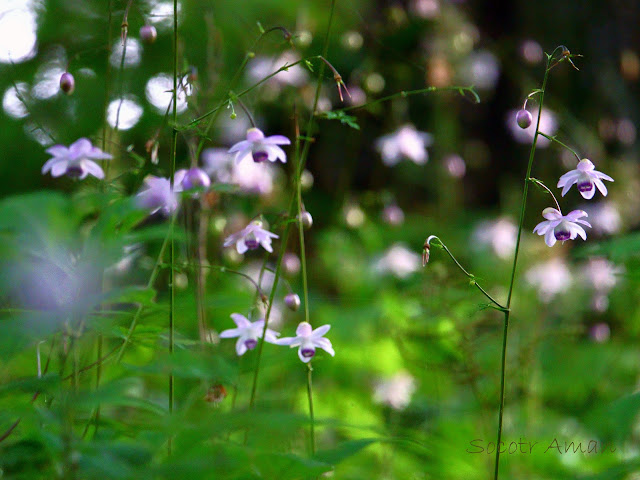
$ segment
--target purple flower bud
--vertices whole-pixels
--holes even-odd
[[[209,177],[202,169],[194,167],[190,169],[186,172],[184,177],[182,181],[182,186],[184,190],[190,190],[196,188],[208,188],[211,183]]]
[[[145,25],[140,28],[139,35],[142,42],[146,44],[153,44],[157,37],[157,32],[155,27],[151,25]]]
[[[72,94],[75,88],[75,81],[73,75],[67,72],[66,72],[61,75],[60,82],[60,87],[63,92],[68,95]]]
[[[302,211],[298,216],[298,220],[302,223],[303,227],[307,230],[311,228],[313,224],[313,219],[311,215],[308,211]]]
[[[285,297],[284,301],[287,307],[294,312],[298,310],[301,304],[301,302],[300,298],[297,294],[293,293],[288,293]]]
[[[523,129],[525,129],[529,127],[532,123],[532,116],[530,112],[524,109],[522,109],[517,112],[516,117],[516,121],[519,127]]]

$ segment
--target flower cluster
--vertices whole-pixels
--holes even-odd
[[[581,225],[591,228],[591,224],[582,218],[588,216],[587,212],[580,210],[574,210],[564,216],[559,208],[548,207],[543,210],[542,215],[546,220],[536,225],[533,232],[545,237],[545,242],[550,248],[558,241],[572,240],[579,236],[586,241],[586,232]],[[595,166],[590,160],[585,158],[579,161],[577,167],[561,176],[557,184],[557,188],[562,188],[562,197],[566,195],[574,184],[583,198],[590,199],[594,198],[596,187],[605,197],[608,192],[602,180],[614,181],[610,176],[595,170]]]
[[[264,332],[264,341],[273,344],[293,347],[298,347],[298,356],[302,362],[307,363],[315,356],[316,348],[321,348],[334,357],[335,353],[331,341],[323,336],[331,329],[330,325],[324,325],[314,330],[308,322],[301,322],[296,329],[296,337],[277,338],[280,334],[268,328],[263,328],[266,320],[262,319],[252,322],[242,315],[234,312],[231,316],[237,327],[220,332],[220,338],[238,338],[236,345],[236,351],[239,356],[243,355],[249,350],[253,350],[257,345]]]

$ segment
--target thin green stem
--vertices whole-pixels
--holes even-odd
[[[553,192],[541,181],[535,178],[530,177],[529,180],[530,181],[536,184],[546,190],[552,197],[554,201],[558,211],[561,212],[561,209],[558,201]]]
[[[415,95],[444,91],[458,91],[462,96],[466,96],[465,91],[471,94],[475,103],[480,103],[480,98],[473,86],[454,86],[436,87],[432,86],[422,89],[397,92],[361,105],[355,105],[336,110],[333,112],[344,112],[369,107],[375,105],[397,98],[404,98]]]
[[[507,299],[504,321],[502,345],[501,366],[500,399],[496,449],[494,472],[494,480],[499,480],[499,474],[500,444],[502,435],[505,389],[506,355],[507,351],[508,327],[511,313],[510,309],[516,273],[519,252],[526,208],[526,203],[528,194],[529,182],[538,139],[545,93],[551,62],[557,50],[562,47],[557,47],[552,54],[547,56],[547,62],[542,86],[539,93],[540,97],[538,108],[538,115],[526,173],[524,180],[524,184],[517,237],[513,263]]]
[[[172,121],[173,119],[172,132],[171,162],[170,175],[170,185],[171,191],[173,191],[175,178],[177,146],[177,106],[178,84],[178,1],[174,0],[173,5],[173,90],[174,99],[173,104]],[[169,322],[169,354],[172,355],[174,351],[175,310],[175,252],[174,229],[174,222],[172,221],[170,227],[170,299]],[[174,410],[174,378],[173,373],[169,373],[169,380],[168,394],[169,398],[169,414],[172,415]],[[172,449],[172,436],[168,441],[168,454],[171,455]],[[177,217],[177,212],[173,212],[173,218]]]
[[[160,271],[160,267],[165,265],[162,262],[173,231],[173,226],[177,217],[174,215],[171,219],[170,228],[164,240],[149,279],[146,286],[147,288],[151,288],[154,284]],[[135,313],[125,338],[121,346],[118,347],[118,353],[115,360],[117,364],[120,362],[125,350],[129,343],[134,332],[143,310],[144,310],[144,305],[140,305]]]
[[[311,456],[315,455],[316,450],[315,435],[315,424],[314,415],[313,398],[312,377],[312,373],[313,369],[310,362],[305,365],[307,365],[307,387],[309,410],[309,417],[310,425],[309,423],[310,433],[310,448]]]
[[[279,30],[283,31],[284,35],[289,38],[291,37],[290,33],[283,27],[275,26],[261,33],[244,57],[242,62],[234,74],[228,86],[227,91],[232,91],[242,72],[250,59],[255,58],[255,53],[254,51],[260,42],[265,36],[274,31]],[[210,118],[209,122],[205,128],[197,147],[195,157],[197,160],[202,150],[208,133],[218,116],[219,115],[216,114]],[[218,114],[221,110],[219,109],[215,109]]]
[[[471,281],[473,285],[495,305],[499,311],[504,311],[508,308],[503,306],[488,293],[484,288],[479,285],[475,276],[467,271],[459,262],[448,248],[442,241],[439,237],[433,235],[429,237],[425,243],[425,249],[430,249],[430,244],[433,240],[437,240],[439,245],[441,246],[450,257],[456,265]]]
[[[538,134],[548,139],[549,140],[557,143],[569,151],[577,158],[578,162],[582,161],[578,153],[573,149],[564,143],[559,140],[554,136],[550,136],[542,132],[538,132]]]

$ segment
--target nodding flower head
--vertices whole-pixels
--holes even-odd
[[[141,41],[147,44],[151,44],[154,43],[157,37],[157,32],[155,27],[151,25],[145,25],[140,28],[139,34]]]
[[[259,338],[261,338],[264,330],[264,324],[265,320],[261,319],[255,322],[251,322],[244,316],[234,312],[231,317],[236,324],[237,328],[229,329],[223,331],[219,333],[220,338],[231,338],[238,337],[236,344],[236,351],[239,356],[243,355],[246,351],[255,349]],[[269,343],[276,343],[279,333],[267,328],[265,333],[264,340]]]
[[[607,195],[608,191],[602,180],[614,181],[611,177],[601,172],[595,170],[595,166],[590,160],[585,158],[580,161],[575,169],[568,172],[560,177],[557,186],[558,188],[563,187],[562,194],[564,197],[574,183],[581,195],[586,199],[591,199],[595,194],[596,186],[603,196]]]
[[[236,243],[237,252],[243,254],[248,250],[255,250],[261,245],[264,249],[271,253],[273,250],[271,244],[273,238],[279,238],[278,235],[272,233],[262,228],[263,223],[259,220],[255,220],[242,230],[227,237],[224,243],[225,248]]]
[[[327,324],[313,330],[311,325],[307,322],[301,322],[298,326],[296,332],[296,337],[287,337],[276,340],[275,344],[282,345],[287,345],[292,348],[299,347],[298,352],[298,356],[302,362],[307,363],[315,356],[316,348],[321,348],[334,357],[335,352],[330,341],[324,337],[331,327]]]
[[[584,229],[580,224],[591,227],[589,223],[581,218],[587,216],[587,213],[581,210],[575,210],[564,216],[559,210],[549,207],[543,210],[543,217],[547,220],[540,223],[534,228],[533,232],[545,237],[545,242],[550,248],[558,241],[563,241],[572,240],[579,236],[586,241],[586,233]]]
[[[58,177],[64,175],[74,178],[83,179],[89,175],[92,175],[99,179],[104,179],[104,173],[102,169],[94,160],[104,160],[111,159],[112,156],[93,146],[88,138],[82,138],[71,144],[68,148],[62,145],[55,145],[47,149],[46,152],[54,156],[42,166],[42,173],[45,174],[50,171],[53,177]]]
[[[174,181],[175,185],[179,185],[179,189],[186,191],[196,189],[207,189],[211,184],[211,180],[204,170],[194,167],[187,170],[182,169],[175,172]]]
[[[422,259],[422,263],[423,267],[425,267],[429,260],[430,254],[430,244],[433,239],[437,239],[438,238],[434,235],[430,235],[425,241],[423,246]]]
[[[229,149],[229,153],[236,153],[235,162],[239,163],[250,155],[257,164],[266,161],[274,162],[279,159],[286,164],[286,154],[278,145],[288,145],[291,143],[289,139],[281,135],[276,135],[265,137],[263,132],[257,128],[251,128],[247,130],[246,139],[235,144]]]

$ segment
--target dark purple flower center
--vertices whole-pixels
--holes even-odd
[[[594,187],[593,183],[591,181],[587,180],[585,181],[581,181],[577,183],[577,188],[579,192],[586,192],[591,191]]]
[[[66,173],[69,177],[74,178],[78,178],[82,176],[83,172],[82,168],[78,165],[74,165],[67,168]]]
[[[311,348],[303,348],[301,351],[302,356],[306,358],[310,358],[314,356],[315,354],[315,349]]]
[[[245,238],[245,243],[246,247],[250,250],[254,250],[258,248],[260,244],[253,234],[251,234]]]
[[[268,158],[268,153],[264,151],[254,151],[256,152],[252,152],[252,154],[254,162],[259,163],[266,161]]]
[[[565,241],[570,239],[570,232],[569,232],[565,230],[555,230],[554,232],[555,238],[559,241]]]
[[[253,350],[257,345],[257,340],[253,339],[249,339],[245,341],[244,344],[248,350]]]

